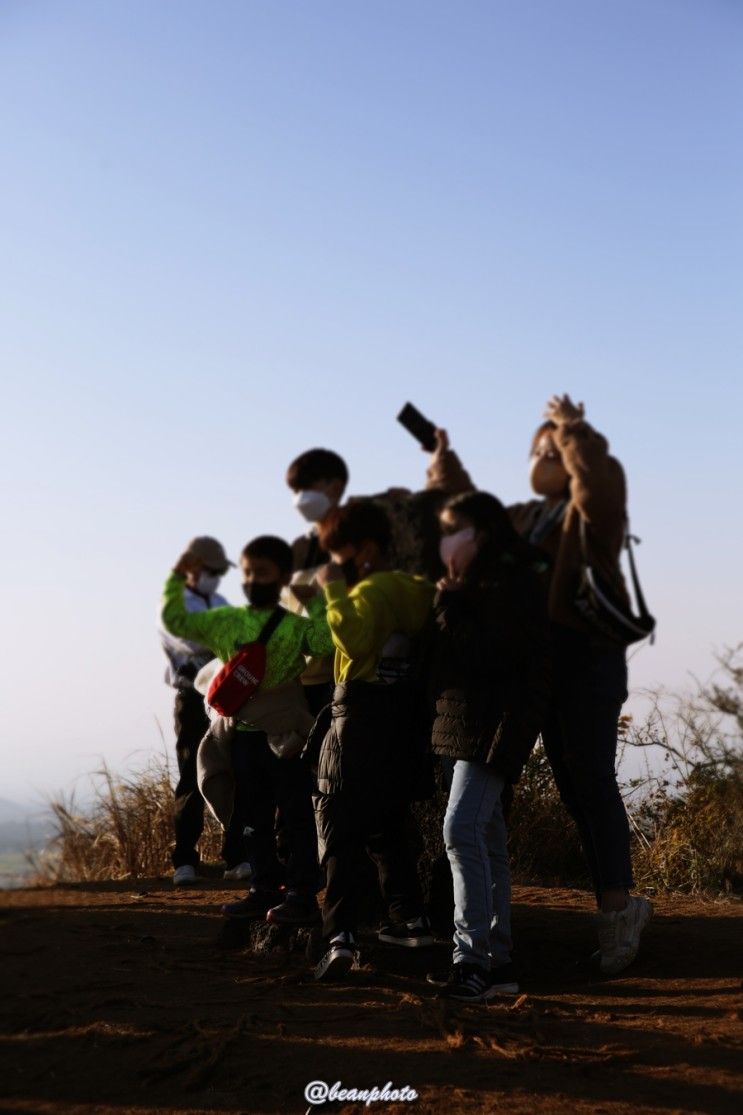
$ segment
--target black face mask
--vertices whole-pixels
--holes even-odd
[[[242,584],[243,591],[250,605],[256,608],[266,608],[275,606],[278,602],[280,594],[280,586],[275,582],[264,583],[252,582]]]
[[[341,565],[342,570],[348,587],[352,587],[360,581],[360,577],[353,555],[344,561]]]

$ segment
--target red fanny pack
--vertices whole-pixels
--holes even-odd
[[[266,662],[266,645],[286,613],[282,607],[277,607],[264,625],[256,641],[242,645],[235,655],[214,675],[207,692],[207,700],[210,706],[221,715],[229,717],[235,716],[243,705],[254,695],[264,677]]]

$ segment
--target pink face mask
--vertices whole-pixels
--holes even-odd
[[[476,552],[475,535],[475,527],[468,527],[450,535],[446,535],[441,538],[439,551],[442,562],[447,569],[453,568],[454,573],[462,573]]]

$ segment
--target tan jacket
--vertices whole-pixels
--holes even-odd
[[[296,752],[303,747],[314,721],[308,709],[301,684],[296,680],[287,684],[257,693],[241,710],[236,718],[219,717],[214,720],[199,746],[197,757],[197,778],[198,788],[212,813],[224,828],[228,827],[233,812],[235,787],[231,750],[238,720],[249,723],[252,728],[265,732],[273,749],[289,746]],[[245,745],[250,746],[250,733],[245,732]]]
[[[575,420],[557,427],[553,436],[570,479],[570,498],[563,521],[539,545],[550,556],[552,567],[549,595],[549,614],[552,621],[583,632],[591,632],[574,607],[573,600],[578,584],[582,559],[580,536],[580,518],[586,521],[589,561],[610,590],[622,601],[628,604],[627,592],[619,563],[626,523],[626,486],[624,472],[620,463],[610,455],[607,440],[584,420]],[[508,507],[515,529],[528,538],[544,506],[544,500],[537,499]]]

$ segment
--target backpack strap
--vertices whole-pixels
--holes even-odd
[[[568,505],[568,500],[564,499],[552,508],[548,508],[545,502],[541,507],[537,507],[533,522],[527,536],[529,543],[534,546],[539,546],[564,520]]]
[[[640,583],[633,551],[633,543],[640,544],[640,539],[630,533],[629,521],[625,518],[623,548],[627,550],[633,588],[640,618],[644,621],[652,622],[653,626],[655,622],[647,607]],[[587,533],[586,520],[579,514],[580,541],[583,561],[585,569],[592,572],[588,554]],[[654,642],[654,631],[650,632],[651,642]]]
[[[286,614],[286,609],[280,606],[276,606],[261,630],[257,640],[260,644],[266,645]]]
[[[636,600],[638,605],[640,616],[644,619],[650,618],[650,616],[639,580],[634,556],[633,543],[640,544],[640,539],[630,533],[629,528],[629,524],[627,522],[624,544],[628,554],[628,558]]]

